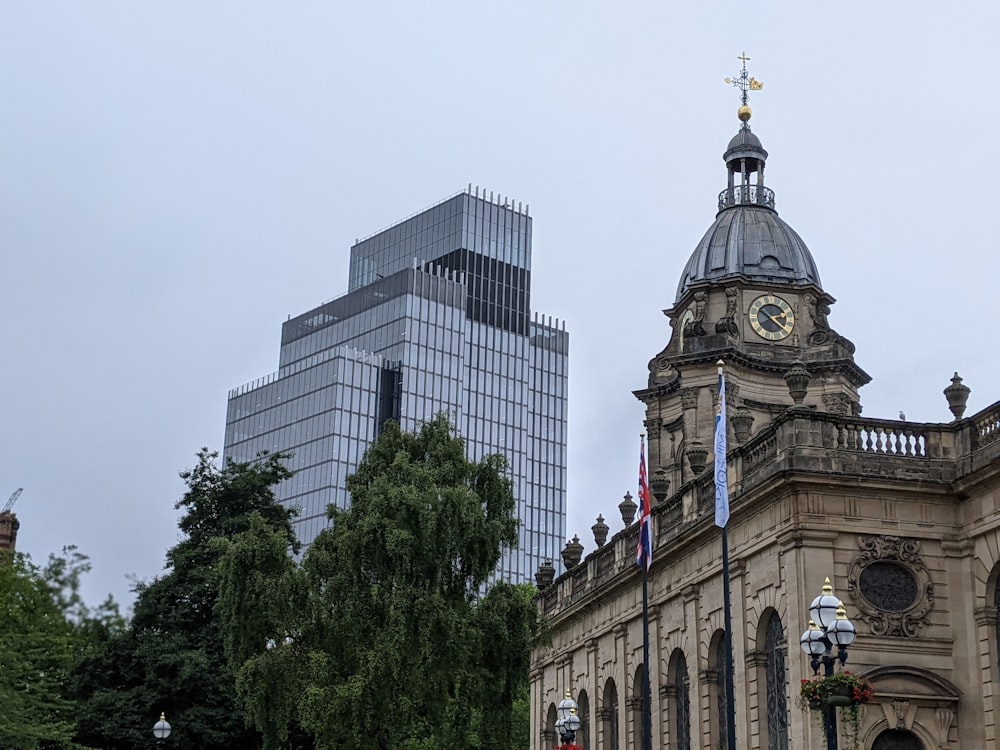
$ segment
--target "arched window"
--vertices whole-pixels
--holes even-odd
[[[872,750],[924,750],[924,746],[916,736],[909,731],[896,729],[891,729],[880,733],[872,745]]]
[[[559,738],[556,731],[557,711],[554,703],[550,703],[547,713],[545,727],[542,733],[543,737],[543,742],[546,747],[551,746],[559,742]]]
[[[672,718],[670,729],[671,740],[670,745],[671,750],[691,750],[689,674],[686,659],[682,651],[678,649],[672,654],[669,672],[670,695],[672,704],[670,713]]]
[[[614,680],[610,677],[605,684],[600,714],[601,724],[601,750],[619,750],[618,737],[619,718],[618,711],[618,694]]]
[[[785,659],[786,644],[782,625],[777,613],[772,611],[766,627],[764,646],[766,685],[766,701],[768,744],[769,750],[788,750],[788,725],[787,692],[788,680]]]
[[[590,719],[590,713],[589,698],[586,690],[581,690],[577,697],[578,713],[581,723],[580,728],[576,733],[576,739],[575,744],[583,746],[585,748],[590,748],[590,735],[589,731]]]
[[[643,687],[644,669],[641,663],[637,668],[633,678],[631,695],[627,702],[629,708],[631,741],[634,747],[642,747],[643,719]]]

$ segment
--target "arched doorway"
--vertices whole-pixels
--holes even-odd
[[[924,745],[914,734],[906,730],[894,729],[890,729],[885,731],[878,735],[872,746],[872,750],[924,750]]]

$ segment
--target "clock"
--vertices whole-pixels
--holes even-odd
[[[772,295],[765,295],[755,299],[749,308],[749,320],[752,328],[759,336],[770,341],[777,341],[786,338],[793,330],[795,322],[794,314],[789,304],[782,298]]]

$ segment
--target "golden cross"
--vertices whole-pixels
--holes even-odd
[[[761,90],[764,84],[753,77],[748,75],[746,64],[750,59],[744,52],[736,58],[742,62],[742,68],[735,78],[726,77],[725,82],[741,90],[741,101],[743,105],[747,105],[748,101],[748,92]]]

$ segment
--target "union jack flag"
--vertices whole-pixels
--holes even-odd
[[[652,557],[651,510],[645,455],[644,439],[640,438],[639,486],[638,490],[639,498],[639,539],[637,547],[637,565],[648,571],[651,565]]]

